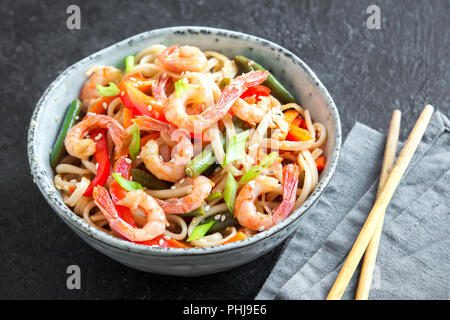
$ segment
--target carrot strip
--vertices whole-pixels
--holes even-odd
[[[323,155],[319,157],[315,160],[315,163],[318,171],[323,170],[325,166],[325,160],[326,160],[324,156]]]
[[[238,232],[237,233],[237,234],[225,242],[224,243],[224,244],[238,241],[248,238],[248,236],[242,232],[240,231]]]

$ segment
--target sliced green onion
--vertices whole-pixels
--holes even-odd
[[[228,175],[224,192],[223,196],[228,209],[231,213],[234,213],[234,207],[238,185],[238,184],[235,179],[231,174],[232,173],[228,173]]]
[[[272,152],[263,159],[261,160],[259,164],[253,167],[243,175],[239,181],[239,184],[242,185],[247,183],[255,178],[260,174],[262,170],[271,166],[278,156],[278,152]]]
[[[126,69],[126,73],[130,72],[134,67],[135,65],[135,56],[131,55],[129,56],[127,56],[125,60]]]
[[[119,95],[120,91],[120,90],[113,82],[109,82],[109,85],[107,86],[102,86],[98,84],[97,85],[96,87],[98,92],[101,96],[109,96],[107,97]]]
[[[207,202],[209,202],[213,201],[222,197],[222,192],[219,191],[209,195],[206,199]]]
[[[215,222],[214,220],[204,224],[201,224],[194,228],[191,234],[188,238],[187,240],[188,242],[194,240],[201,238],[205,235]]]
[[[240,133],[232,137],[231,141],[228,144],[226,153],[223,164],[225,165],[242,158],[244,156],[245,152],[245,144],[250,132],[251,131],[247,130],[245,131]]]
[[[140,145],[140,130],[138,125],[137,124],[133,124],[132,129],[131,127],[132,140],[129,146],[129,152],[132,159],[135,160],[137,156],[138,154],[139,156],[141,146]]]
[[[119,184],[121,187],[128,191],[138,190],[142,190],[143,189],[142,185],[136,182],[128,180],[122,177],[120,174],[116,173],[112,173],[112,174],[115,179]]]
[[[205,204],[202,204],[200,207],[188,213],[182,214],[183,217],[192,217],[201,216],[206,214],[205,208]]]
[[[181,97],[188,89],[189,88],[189,84],[187,78],[183,78],[175,82],[175,93],[177,98]]]
[[[133,180],[134,181],[139,183],[143,186],[149,189],[154,190],[159,190],[166,189],[170,188],[170,183],[167,182],[159,179],[152,174],[151,172],[147,172],[143,170],[136,168],[131,168],[130,170],[130,174]]]

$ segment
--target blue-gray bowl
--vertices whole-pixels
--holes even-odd
[[[246,34],[222,29],[202,27],[171,27],[144,32],[122,41],[91,55],[69,67],[52,82],[38,102],[31,119],[28,136],[28,152],[31,171],[35,181],[46,200],[62,220],[85,241],[93,247],[115,260],[135,269],[155,273],[186,276],[194,276],[214,273],[238,266],[253,260],[275,247],[301,226],[301,219],[306,213],[313,214],[313,205],[323,193],[336,168],[341,145],[341,128],[337,108],[326,89],[311,69],[299,58],[287,50],[267,40]],[[320,177],[320,182],[314,191],[299,209],[292,213],[286,220],[263,232],[241,241],[213,247],[183,249],[179,248],[161,248],[136,244],[113,237],[96,229],[75,214],[65,205],[59,192],[53,184],[54,174],[49,164],[49,151],[52,147],[66,111],[67,106],[78,96],[80,89],[85,80],[85,71],[95,65],[117,65],[125,56],[135,54],[146,47],[158,43],[166,45],[177,44],[187,44],[196,46],[204,50],[216,50],[228,56],[244,55],[267,67],[296,97],[304,108],[309,110],[313,119],[322,123],[326,126],[328,134],[325,152],[327,163]]]

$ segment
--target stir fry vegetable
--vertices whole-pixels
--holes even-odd
[[[116,180],[112,180],[109,191],[119,217],[134,227],[136,225],[131,211],[128,207],[119,205],[117,203],[126,196],[127,190],[122,187]],[[131,162],[126,156],[121,156],[116,162],[114,168],[114,172],[121,175],[124,179],[129,179],[130,176]]]
[[[170,183],[161,180],[155,177],[151,172],[147,172],[142,170],[138,168],[131,168],[130,173],[131,176],[133,180],[148,189],[156,190],[167,189],[170,187]]]
[[[283,103],[296,103],[295,99],[291,93],[270,73],[269,74],[264,84],[272,90],[272,95],[279,99]],[[245,72],[248,72],[256,70],[260,70],[267,71],[264,67],[254,61],[247,58],[243,56],[236,56],[235,59],[239,66],[243,68]]]
[[[183,78],[175,82],[175,91],[176,97],[180,97],[188,90],[189,86],[188,80],[185,78]]]
[[[56,166],[62,159],[66,154],[66,150],[64,144],[64,140],[68,132],[72,126],[76,123],[78,118],[79,118],[82,107],[82,103],[79,99],[75,99],[71,104],[67,112],[62,126],[51,153],[50,158],[50,164],[52,168],[55,168]]]
[[[136,156],[139,155],[141,146],[140,141],[140,130],[138,125],[134,124],[132,128],[131,127],[132,140],[129,146],[129,151],[130,155],[133,160],[136,160]]]
[[[188,238],[187,240],[188,242],[191,241],[196,240],[203,237],[205,235],[215,222],[214,220],[207,223],[198,225],[198,226],[194,228],[191,234]]]
[[[135,56],[131,55],[125,58],[126,73],[130,72],[133,69],[135,65]]]
[[[101,96],[105,96],[110,97],[119,95],[120,91],[120,90],[117,86],[117,85],[110,81],[108,86],[102,86],[98,84],[97,85],[96,87],[98,92]]]
[[[209,145],[204,148],[201,153],[192,159],[190,163],[186,165],[185,170],[186,174],[190,177],[196,177],[200,175],[208,169],[214,162],[215,156],[210,143]],[[225,140],[226,139],[222,138],[222,143],[225,144]]]
[[[249,136],[250,132],[251,131],[247,130],[245,131],[240,133],[232,137],[232,138],[227,147],[227,149],[223,165],[225,165],[242,158],[245,153],[245,145],[246,141]]]
[[[238,190],[238,184],[235,179],[231,174],[232,173],[228,173],[228,175],[224,192],[224,199],[227,206],[230,212],[234,213],[234,206],[236,198],[237,188]]]
[[[106,182],[108,178],[110,171],[110,164],[106,142],[106,130],[102,129],[94,129],[91,133],[93,138],[96,143],[96,150],[94,154],[94,158],[97,165],[97,173],[95,177],[91,182],[84,194],[84,196],[92,196],[93,188],[98,185],[103,186]]]
[[[260,174],[262,170],[271,166],[278,156],[278,152],[272,152],[263,159],[261,160],[259,164],[253,167],[243,175],[239,181],[239,185],[242,185],[247,183],[255,178]]]
[[[114,172],[113,174],[112,172],[113,177],[114,177],[121,187],[128,191],[139,190],[143,190],[143,189],[142,185],[137,182],[128,180],[124,178],[119,174]]]
[[[207,202],[209,202],[213,201],[222,197],[222,192],[218,191],[218,192],[213,193],[209,195],[206,199]]]

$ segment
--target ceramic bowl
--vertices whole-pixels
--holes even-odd
[[[220,29],[201,27],[171,27],[142,33],[122,41],[91,55],[69,67],[52,82],[38,102],[31,119],[28,136],[28,152],[31,171],[36,183],[46,200],[62,220],[85,241],[94,248],[121,263],[135,269],[155,273],[186,276],[194,276],[214,273],[235,267],[253,260],[274,248],[301,226],[301,221],[305,214],[314,214],[313,205],[323,193],[336,168],[341,145],[341,128],[337,109],[327,90],[309,67],[294,54],[274,43],[248,34]],[[134,54],[150,45],[159,43],[166,45],[179,44],[189,44],[205,50],[216,50],[228,56],[244,55],[258,62],[269,69],[294,95],[303,107],[309,110],[313,119],[326,125],[328,136],[325,151],[327,162],[317,187],[300,208],[294,212],[284,221],[267,230],[245,240],[214,247],[184,249],[178,248],[163,248],[140,245],[119,239],[97,230],[75,214],[65,205],[61,196],[53,184],[54,174],[49,164],[49,151],[54,143],[68,106],[78,95],[81,87],[86,79],[85,71],[94,65],[117,65],[125,56]]]

